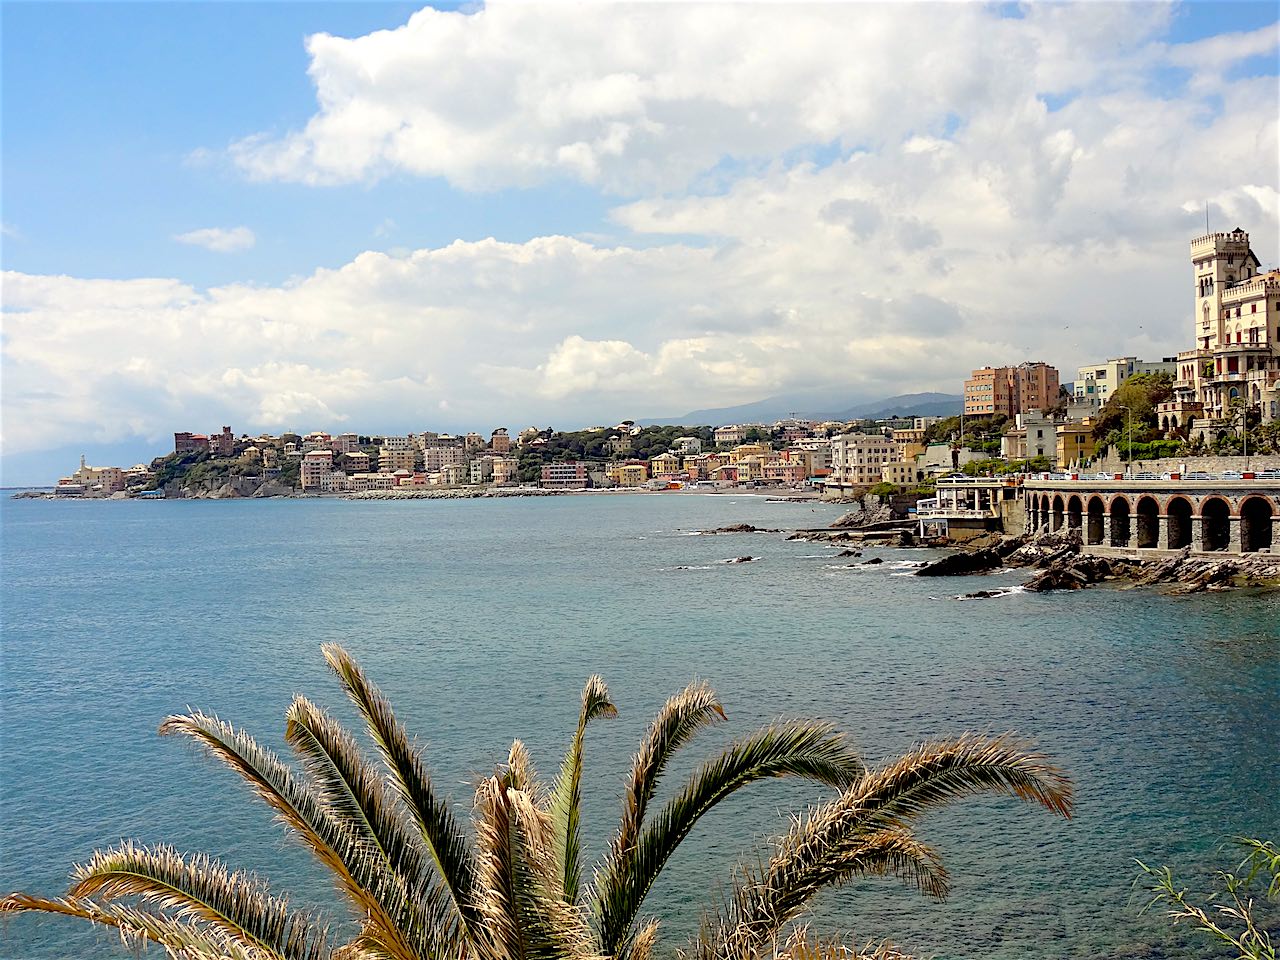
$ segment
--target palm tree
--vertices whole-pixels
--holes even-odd
[[[666,702],[647,729],[626,778],[621,819],[604,858],[584,884],[580,820],[584,740],[590,722],[617,714],[603,680],[592,676],[584,686],[577,728],[553,784],[540,781],[521,742],[475,791],[472,835],[464,830],[384,696],[342,647],[326,644],[323,655],[366,723],[384,769],[363,756],[352,735],[312,701],[298,696],[286,712],[286,741],[302,764],[296,769],[218,717],[197,712],[165,719],[159,733],[189,737],[239,774],[328,869],[359,930],[340,945],[319,917],[293,909],[254,875],[230,870],[210,857],[127,843],[74,867],[71,888],[61,900],[14,892],[0,900],[0,912],[42,911],[73,916],[116,929],[130,946],[152,941],[183,960],[649,960],[659,924],[642,913],[646,897],[671,855],[703,815],[731,793],[763,778],[800,777],[834,788],[839,794],[797,819],[760,865],[740,868],[725,902],[707,918],[689,953],[693,960],[736,960],[770,953],[794,957],[863,955],[836,944],[834,953],[806,948],[807,936],[783,940],[821,889],[862,876],[899,876],[936,898],[947,894],[947,877],[936,852],[914,838],[910,826],[919,812],[983,790],[1033,801],[1064,817],[1071,813],[1070,782],[1043,758],[1012,737],[966,737],[922,746],[886,767],[867,771],[843,734],[824,721],[780,721],[734,742],[694,771],[670,799],[656,807],[654,797],[672,756],[700,730],[726,717],[710,687],[696,682]],[[874,956],[900,956],[882,946]]]

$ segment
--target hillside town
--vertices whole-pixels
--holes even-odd
[[[631,421],[568,432],[530,426],[513,434],[505,427],[459,435],[426,430],[402,435],[350,432],[235,433],[228,425],[213,433],[175,432],[172,453],[128,468],[86,465],[56,483],[55,494],[63,497],[328,495],[535,488],[547,491],[618,489],[652,491],[769,488],[844,498],[873,490],[931,494],[939,477],[962,475],[994,477],[1078,472],[1101,464],[1124,477],[1135,463],[1211,455],[1222,457],[1280,454],[1280,269],[1263,272],[1245,231],[1238,229],[1198,237],[1190,243],[1194,293],[1188,350],[1155,361],[1131,356],[1107,358],[1080,366],[1068,382],[1054,365],[1039,360],[973,370],[953,417],[903,415],[855,421],[820,421],[797,416],[771,422],[689,426],[644,425]]]

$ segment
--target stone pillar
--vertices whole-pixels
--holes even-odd
[[[1103,546],[1114,546],[1115,523],[1115,519],[1109,511],[1104,516]]]
[[[1191,548],[1193,552],[1204,552],[1203,526],[1203,519],[1199,516],[1192,516],[1191,521]]]
[[[1227,552],[1234,554],[1243,554],[1242,523],[1240,516],[1231,516],[1229,519],[1229,527],[1230,531]]]
[[[1116,543],[1115,535],[1116,533],[1116,522],[1117,518],[1107,513],[1106,547],[1128,547],[1129,541],[1133,539],[1133,517],[1129,516],[1129,540],[1125,540],[1120,543]]]
[[[1160,515],[1158,518],[1158,535],[1156,549],[1165,550],[1169,549],[1169,519],[1167,515]]]

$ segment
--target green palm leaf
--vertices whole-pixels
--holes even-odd
[[[596,675],[589,678],[582,692],[581,706],[576,733],[562,763],[558,780],[551,795],[549,807],[553,825],[553,851],[561,881],[563,899],[568,903],[577,903],[581,879],[581,847],[580,824],[581,788],[585,734],[587,724],[597,717],[611,718],[616,716],[616,709],[609,699],[607,687],[601,677]]]
[[[667,763],[678,749],[704,726],[725,718],[724,710],[709,685],[704,682],[694,682],[667,701],[653,720],[633,760],[631,772],[625,789],[621,821],[611,847],[611,858],[617,860],[633,847],[639,836],[647,808]]]
[[[928,848],[914,847],[902,825],[928,808],[982,792],[1001,793],[1039,804],[1054,813],[1068,818],[1071,810],[1071,783],[1040,755],[1015,738],[966,735],[955,740],[923,745],[883,769],[866,774],[840,796],[808,813],[779,841],[768,866],[746,874],[736,886],[728,906],[712,926],[715,934],[704,938],[697,951],[700,960],[741,957],[762,948],[774,938],[786,923],[799,916],[822,887],[870,872],[862,865],[872,844],[883,843],[883,871],[914,877],[922,889],[937,894],[946,893],[946,877]]]
[[[214,717],[197,712],[186,716],[170,716],[159,726],[161,735],[185,735],[203,746],[216,758],[241,775],[287,826],[293,829],[331,873],[357,913],[390,943],[398,941],[394,917],[402,911],[400,903],[385,902],[390,894],[367,845],[360,843],[354,831],[325,805],[313,789],[299,779],[274,753],[261,747],[251,736]],[[410,960],[414,953],[405,947],[395,955]]]
[[[925,893],[941,900],[949,890],[948,877],[937,852],[914,838],[909,831],[898,829],[877,831],[849,839],[832,850],[816,868],[800,873],[789,871],[782,849],[765,866],[743,868],[731,896],[714,919],[705,920],[694,954],[697,960],[719,960],[756,955],[779,936],[787,924],[801,916],[819,889],[838,886],[859,878],[893,876]]]
[[[326,713],[304,697],[296,697],[286,714],[286,740],[300,757],[322,802],[353,832],[356,843],[369,851],[367,866],[376,879],[378,900],[398,911],[393,917],[401,951],[425,956],[439,948],[439,944],[460,942],[457,910],[440,880],[420,835],[411,828],[396,797],[392,795],[376,770],[362,757],[354,739]]]
[[[168,846],[148,848],[127,844],[112,850],[95,852],[88,863],[75,867],[69,897],[78,900],[95,897],[110,901],[120,897],[138,898],[171,912],[175,918],[200,920],[245,946],[288,960],[321,960],[328,955],[326,932],[311,915],[289,909],[287,900],[271,896],[263,882],[248,874],[229,871],[224,865],[201,853],[187,859]]]
[[[781,777],[805,777],[843,790],[863,775],[866,769],[844,735],[827,722],[791,721],[767,727],[725,749],[718,757],[701,766],[644,830],[638,841],[622,856],[607,863],[596,883],[594,908],[602,949],[609,954],[625,954],[635,919],[648,892],[669,859],[703,814],[740,788],[759,780]]]
[[[132,906],[112,902],[100,903],[90,899],[69,897],[54,899],[38,897],[14,892],[0,899],[0,915],[32,911],[73,917],[86,920],[96,925],[116,929],[125,947],[134,950],[147,942],[164,946],[171,955],[191,960],[273,960],[278,954],[243,945],[218,932],[204,929],[190,921],[178,920]]]
[[[412,744],[382,693],[367,678],[351,656],[337,644],[326,644],[321,648],[326,660],[363,716],[391,777],[391,781],[414,820],[452,897],[464,928],[469,930],[478,918],[473,893],[473,859],[469,844],[446,801],[437,794],[420,753]]]

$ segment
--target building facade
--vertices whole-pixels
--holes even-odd
[[[827,481],[828,485],[845,486],[873,485],[881,481],[883,464],[897,460],[898,446],[892,439],[878,434],[853,433],[837,436],[831,440],[831,473]]]
[[[1195,308],[1192,322],[1194,349],[1177,354],[1178,369],[1174,384],[1175,401],[1199,404],[1203,417],[1212,420],[1230,420],[1238,402],[1261,410],[1264,420],[1274,420],[1279,411],[1275,410],[1277,386],[1280,379],[1280,269],[1260,273],[1260,261],[1250,247],[1249,234],[1238,228],[1228,233],[1214,233],[1192,240],[1190,251],[1194,275]]]
[[[970,416],[992,416],[999,413],[1011,418],[1019,413],[1028,413],[1050,409],[1058,403],[1060,381],[1057,369],[1045,363],[1037,361],[1024,363],[1014,367],[985,367],[974,371],[964,386],[964,414]]]
[[[558,462],[543,465],[541,469],[541,485],[546,488],[559,489],[585,489],[588,485],[588,476],[587,465],[582,462]]]
[[[1167,357],[1160,361],[1144,361],[1134,357],[1121,357],[1079,367],[1073,386],[1073,396],[1076,402],[1090,402],[1096,407],[1106,403],[1118,386],[1130,377],[1139,374],[1167,374],[1172,378],[1177,375],[1178,365],[1176,357]]]

